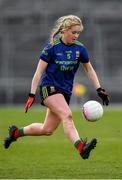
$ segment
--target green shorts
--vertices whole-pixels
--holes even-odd
[[[53,86],[40,86],[40,90],[41,104],[44,105],[43,101],[49,96],[56,94],[62,94],[64,97],[68,105],[69,105],[70,101],[70,96],[63,92],[59,90]]]

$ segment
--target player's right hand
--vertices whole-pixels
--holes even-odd
[[[30,107],[31,107],[35,100],[35,94],[29,93],[29,97],[25,106],[24,111],[26,114],[28,110]]]

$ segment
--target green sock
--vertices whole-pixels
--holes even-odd
[[[78,144],[81,143],[81,140],[77,140],[74,144],[75,148],[77,148]]]
[[[19,135],[20,137],[25,136],[24,132],[24,128],[20,128],[19,131]]]
[[[82,140],[77,140],[74,144],[75,147],[78,151],[80,154],[82,152],[83,146],[84,144]]]

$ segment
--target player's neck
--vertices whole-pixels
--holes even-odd
[[[71,46],[72,44],[67,42],[66,39],[65,40],[62,36],[60,39],[62,43],[68,46]]]

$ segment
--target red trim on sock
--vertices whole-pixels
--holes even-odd
[[[16,129],[14,133],[14,137],[17,139],[19,137],[20,137],[19,129]]]
[[[84,143],[82,142],[81,142],[77,145],[77,149],[80,154],[83,148]]]

